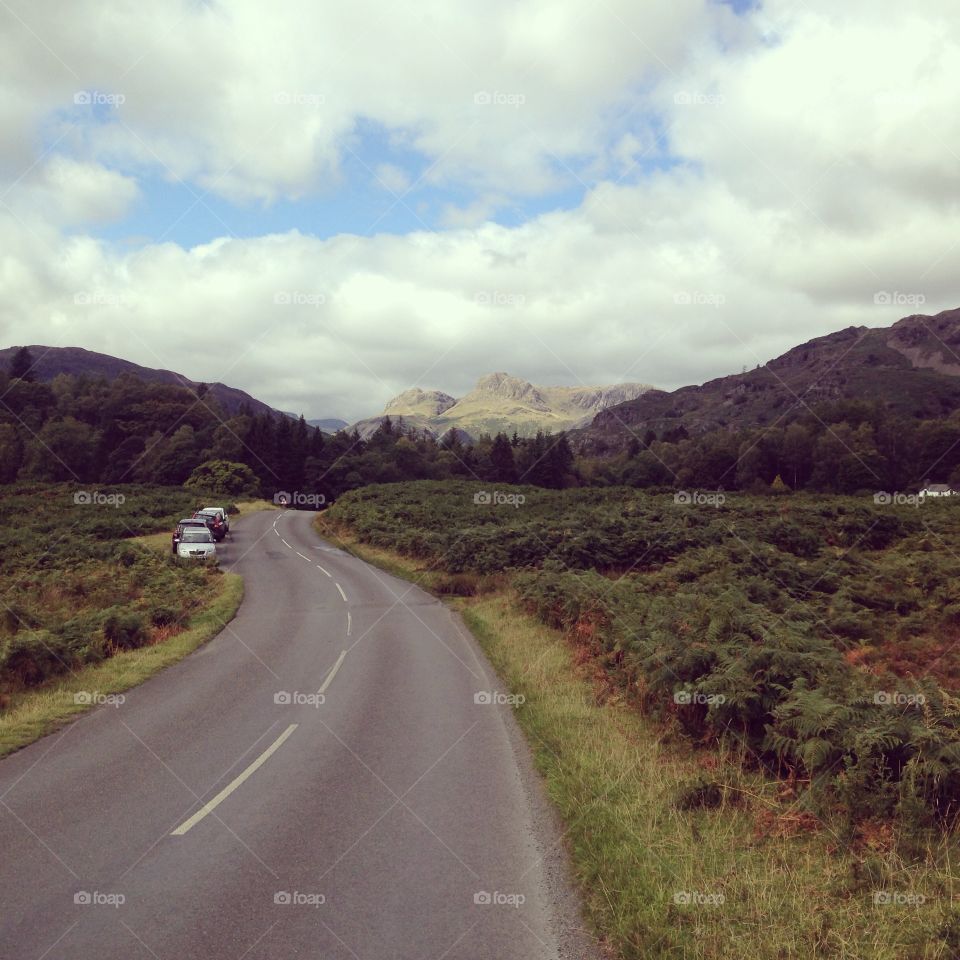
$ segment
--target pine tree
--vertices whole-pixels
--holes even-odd
[[[10,362],[9,373],[11,379],[19,379],[25,382],[34,382],[35,377],[33,372],[34,362],[32,355],[27,347],[25,346],[19,348],[14,354]]]
[[[500,483],[516,483],[517,476],[513,448],[505,433],[498,433],[495,438],[490,453],[490,459],[492,470],[491,480]]]

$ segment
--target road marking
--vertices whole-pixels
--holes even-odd
[[[274,527],[273,531],[279,538],[280,534],[279,531]]]
[[[255,772],[292,734],[297,728],[299,724],[291,724],[271,745],[239,775],[219,793],[202,807],[192,816],[172,832],[172,836],[182,836],[211,812]]]
[[[352,624],[352,620],[351,613],[348,609],[347,616],[347,635],[349,638],[351,634]]]
[[[324,568],[321,565],[317,564],[318,569],[320,569],[326,576],[331,577],[333,576]]]
[[[301,553],[297,552],[297,555],[301,558],[308,562],[312,562],[310,558],[305,556]]]
[[[284,545],[292,549],[291,546],[285,539],[281,537],[281,540]]]
[[[340,584],[337,581],[335,584],[342,597],[345,602],[348,602],[347,597],[342,588]]]
[[[317,692],[320,694],[324,694],[337,673],[347,654],[347,650],[342,650],[336,662],[325,680]]]

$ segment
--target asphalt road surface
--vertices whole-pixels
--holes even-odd
[[[594,957],[593,947],[580,929],[578,901],[568,886],[560,836],[495,675],[456,616],[428,594],[324,543],[311,529],[311,513],[266,512],[245,517],[219,551],[224,565],[244,575],[247,594],[237,617],[220,635],[193,655],[126,694],[123,704],[103,704],[68,727],[0,762],[0,958],[15,960],[273,960],[306,957],[330,960],[534,960]]]

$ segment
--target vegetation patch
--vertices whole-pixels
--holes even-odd
[[[549,795],[565,821],[567,844],[591,924],[614,955],[631,960],[664,957],[716,960],[742,956],[768,960],[821,957],[843,960],[947,960],[958,955],[960,916],[953,905],[957,845],[953,836],[932,830],[921,839],[901,824],[864,820],[849,834],[804,812],[789,784],[743,765],[741,754],[731,749],[705,750],[641,711],[625,696],[609,696],[594,659],[570,655],[583,649],[569,635],[520,610],[518,595],[500,582],[498,590],[455,602],[504,683],[524,698],[514,713],[530,742]],[[387,548],[369,546],[327,515],[317,521],[323,535],[338,527],[340,545],[389,571],[427,585],[431,575],[420,563]]]
[[[411,557],[430,574],[436,592],[465,596],[482,593],[481,578],[506,574],[525,610],[565,634],[605,677],[606,697],[617,697],[695,743],[730,750],[748,767],[788,781],[805,811],[851,833],[865,817],[898,818],[916,830],[952,826],[960,809],[960,740],[954,659],[947,654],[959,638],[955,611],[960,573],[960,513],[950,501],[903,508],[854,497],[734,497],[709,505],[629,489],[552,491],[528,487],[508,488],[520,506],[487,502],[477,484],[422,482],[368,487],[342,497],[323,517],[326,528],[350,530],[361,542]]]
[[[64,485],[27,484],[6,488],[0,500],[0,611],[0,751],[10,751],[54,727],[66,717],[97,702],[91,699],[66,702],[75,694],[112,694],[141,680],[154,670],[192,650],[235,613],[243,588],[238,577],[224,575],[217,566],[181,562],[169,551],[170,533],[176,521],[196,509],[197,491],[131,485],[100,490],[94,495],[78,497],[75,488]]]

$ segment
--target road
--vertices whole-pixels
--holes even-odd
[[[215,639],[188,658],[127,693],[122,705],[103,704],[69,726],[0,762],[0,958],[47,960],[271,960],[306,957],[328,960],[583,960],[594,955],[580,924],[558,831],[494,673],[457,617],[430,595],[322,542],[310,526],[311,513],[269,511],[244,518],[221,548],[223,565],[245,576],[246,594],[238,615]]]

